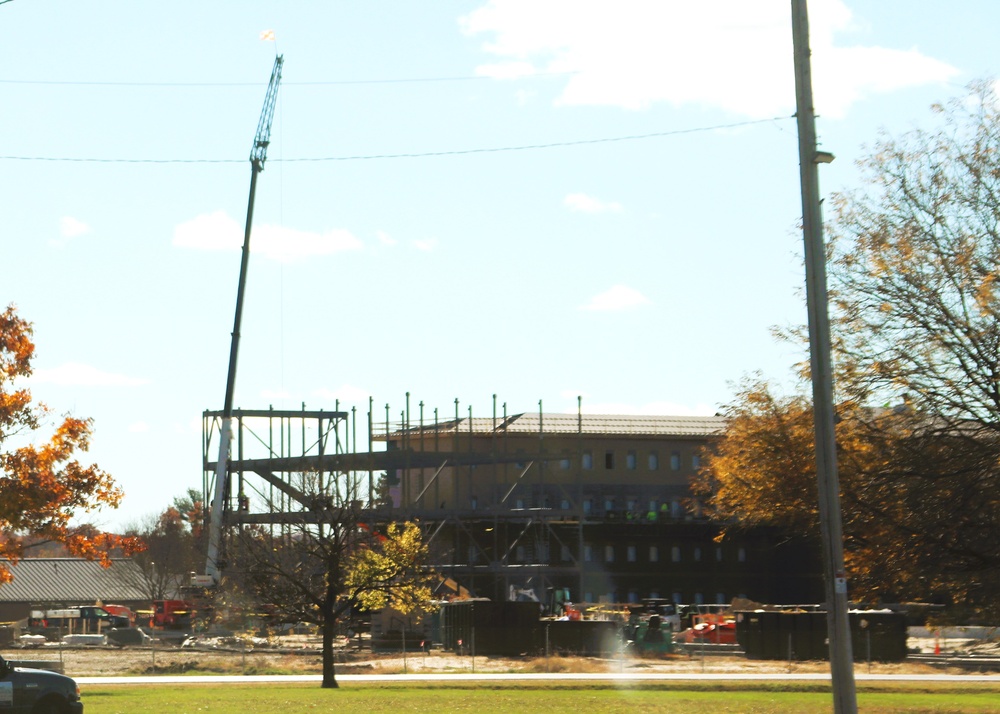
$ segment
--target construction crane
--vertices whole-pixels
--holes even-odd
[[[219,438],[219,449],[210,514],[208,551],[203,585],[215,585],[219,582],[223,565],[220,557],[225,514],[225,499],[229,484],[228,464],[231,438],[231,428],[240,331],[249,256],[249,248],[257,178],[263,170],[270,138],[271,127],[283,65],[283,55],[277,55],[275,60],[250,156],[251,168],[251,178],[234,322],[231,343],[225,398]]]

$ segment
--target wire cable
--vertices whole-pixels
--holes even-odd
[[[528,151],[642,140],[739,128],[768,123],[776,123],[793,117],[788,115],[770,118],[641,134],[536,144],[422,152],[314,157],[282,158],[271,160],[281,163],[325,162],[422,158],[493,153]],[[243,163],[246,159],[139,159],[83,157],[54,157],[11,155],[0,155],[0,160],[11,161],[63,162],[80,163],[157,164],[228,164]]]
[[[493,80],[500,81],[546,77],[570,76],[580,73],[576,71],[566,72],[543,72],[518,74],[509,78],[484,75],[451,76],[354,80],[283,81],[281,86],[321,86],[394,84],[473,81],[482,80]],[[148,82],[65,80],[30,80],[0,79],[0,84],[19,85],[60,86],[143,87],[191,87],[195,88],[236,87],[260,87],[262,82]]]

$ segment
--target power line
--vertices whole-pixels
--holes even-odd
[[[767,123],[773,123],[793,118],[787,115],[771,118],[642,134],[558,142],[500,147],[483,147],[467,149],[404,153],[287,158],[275,158],[271,162],[288,163],[350,161],[419,158],[539,150],[556,148],[641,140],[738,128]],[[135,164],[225,164],[244,163],[246,159],[146,159],[71,157],[56,157],[0,155],[0,160],[19,161]]]
[[[261,87],[261,82],[157,82],[145,81],[139,82],[117,81],[57,80],[32,80],[0,79],[0,84],[19,85],[60,86],[146,87],[191,87],[195,88],[234,87]],[[318,86],[363,85],[419,83],[477,81],[508,79],[482,75],[469,75],[465,76],[452,76],[350,80],[283,81],[283,86]],[[575,71],[566,72],[541,72],[520,74],[509,79],[568,76],[579,73]],[[10,0],[0,0],[1,3]]]

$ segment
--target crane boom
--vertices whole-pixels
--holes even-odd
[[[249,256],[249,246],[255,197],[257,177],[264,167],[283,63],[283,56],[277,55],[275,60],[250,156],[251,168],[251,180],[239,279],[224,406],[219,439],[219,451],[216,467],[213,495],[210,512],[209,540],[205,575],[218,584],[222,567],[220,559],[225,499],[228,486],[228,463],[231,438],[231,426],[241,322]]]

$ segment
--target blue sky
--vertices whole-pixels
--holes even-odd
[[[162,509],[176,495],[201,484],[201,412],[222,407],[250,174],[248,158],[276,49],[286,60],[266,169],[259,179],[235,403],[242,408],[350,408],[401,411],[408,390],[413,403],[487,416],[495,393],[510,411],[575,411],[578,394],[589,413],[711,414],[731,397],[731,383],[756,370],[783,381],[800,355],[771,339],[769,327],[805,321],[789,1],[719,0],[710,4],[661,0],[573,0],[254,2],[12,0],[0,5],[0,190],[3,270],[0,299],[34,323],[37,355],[31,391],[54,410],[96,419],[90,459],[113,474],[128,494],[121,511],[97,516],[111,527]],[[993,78],[1000,5],[992,1],[813,0],[809,3],[819,139],[838,159],[820,170],[823,195],[859,185],[855,161],[884,129],[895,135],[933,120],[930,104],[962,95],[971,80]],[[276,43],[259,40],[263,30],[275,30]]]

